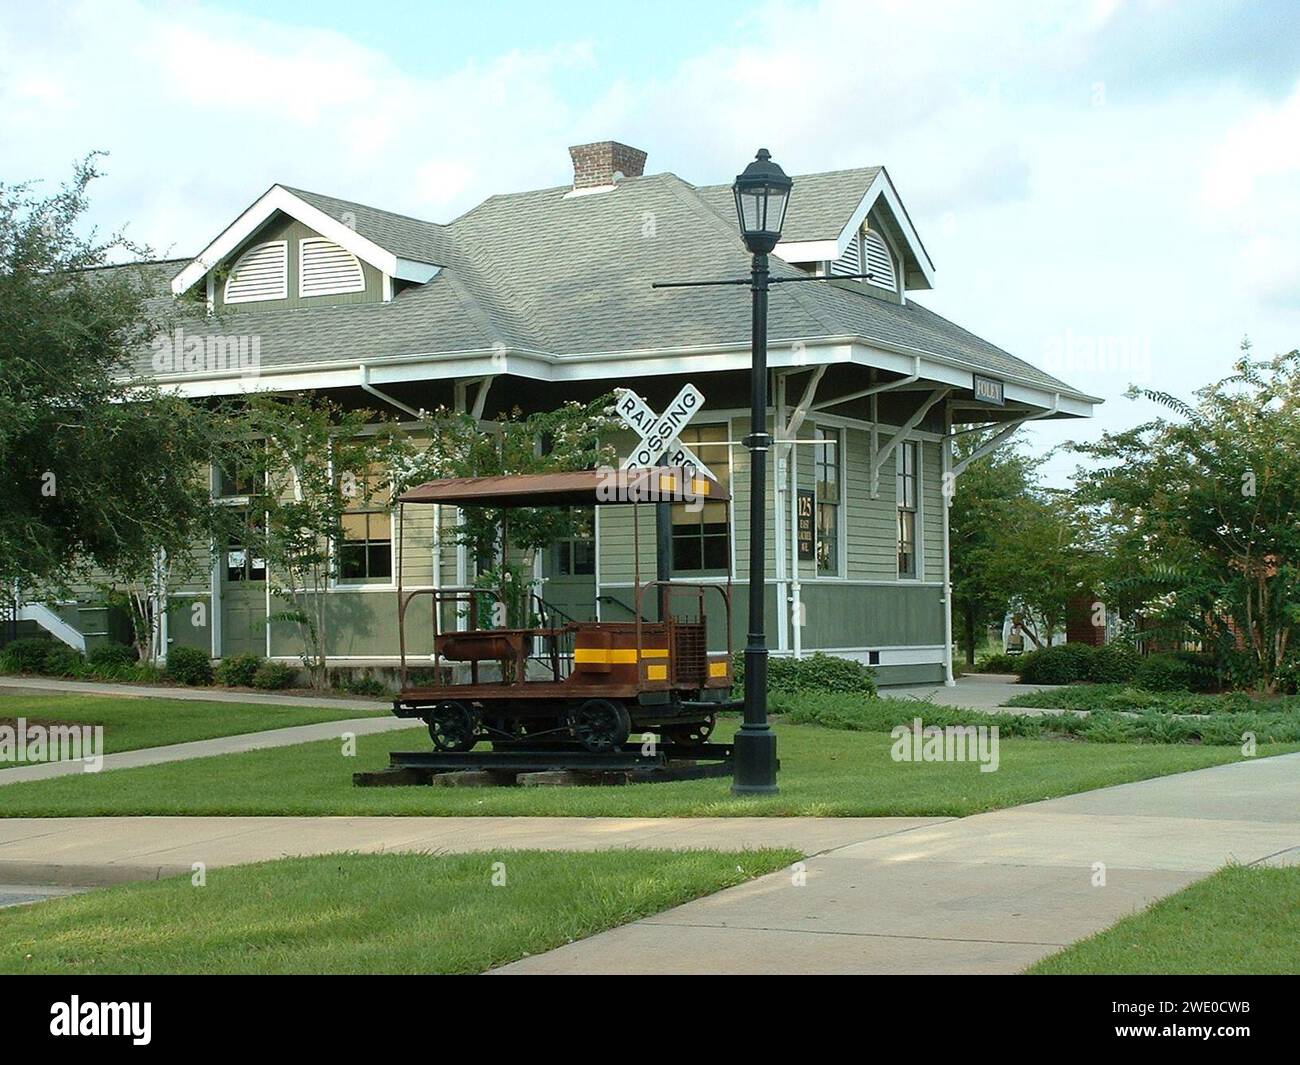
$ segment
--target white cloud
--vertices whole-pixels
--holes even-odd
[[[1050,5],[876,2],[772,3],[754,8],[734,33],[673,65],[604,69],[601,51],[584,41],[544,48],[504,39],[498,55],[455,68],[409,73],[382,52],[329,30],[310,30],[196,4],[164,8],[130,1],[27,5],[0,20],[0,138],[4,181],[66,175],[70,161],[94,147],[113,152],[95,207],[104,228],[130,220],[132,235],[177,252],[193,251],[275,180],[435,219],[449,219],[492,193],[560,184],[568,178],[567,145],[615,135],[650,151],[650,170],[670,169],[700,184],[728,180],[761,143],[794,173],[883,162],[888,166],[938,267],[937,290],[922,301],[1032,362],[1062,353],[1065,379],[1112,399],[1092,425],[1036,425],[1033,436],[1045,443],[1131,423],[1139,411],[1118,396],[1144,366],[1154,384],[1186,391],[1226,372],[1242,334],[1251,333],[1260,355],[1300,344],[1300,202],[1300,66],[1287,33],[1290,9],[1119,2]],[[579,105],[569,103],[573,76],[602,87]],[[1128,355],[1087,366],[1067,354],[1091,349]]]

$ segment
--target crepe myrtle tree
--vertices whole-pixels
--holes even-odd
[[[1161,390],[1131,389],[1129,397],[1149,399],[1171,412],[1122,433],[1107,434],[1096,443],[1073,445],[1093,462],[1077,473],[1079,500],[1095,508],[1104,524],[1114,571],[1106,585],[1111,600],[1142,618],[1144,631],[1168,642],[1192,642],[1217,653],[1226,680],[1252,683],[1265,691],[1276,690],[1280,676],[1293,667],[1300,603],[1300,350],[1264,360],[1254,358],[1245,342],[1232,374],[1196,391],[1190,403]]]
[[[1054,635],[1065,628],[1067,604],[1073,595],[1096,585],[1099,561],[1086,508],[1077,505],[1070,494],[1040,486],[1034,461],[1012,441],[970,464],[956,482],[950,514],[953,609],[967,663],[973,665],[978,637],[991,622],[999,625],[1009,609],[1031,646],[1049,646]],[[958,440],[955,456],[959,459],[979,449],[986,434],[969,434]]]
[[[958,637],[967,665],[975,664],[976,652],[989,625],[1000,624],[1015,593],[1013,568],[999,563],[1003,555],[1015,549],[1015,510],[1029,497],[1034,479],[1032,460],[1013,441],[970,463],[954,485],[950,514],[950,540],[954,619],[958,627]],[[957,460],[974,453],[984,442],[988,434],[971,433],[958,438],[955,450]]]
[[[411,436],[420,443],[407,449],[407,458],[396,476],[399,490],[433,479],[585,470],[614,464],[617,453],[608,439],[622,427],[614,412],[615,397],[609,393],[586,403],[570,401],[553,410],[524,415],[517,407],[500,413],[493,420],[481,423],[469,415],[441,408],[428,415]],[[565,508],[517,508],[507,513],[499,508],[469,507],[461,509],[461,521],[453,535],[456,542],[466,544],[479,564],[478,584],[495,592],[506,609],[505,625],[527,624],[532,554],[584,531],[585,514]],[[506,532],[510,543],[503,552]]]
[[[236,542],[263,562],[270,591],[279,609],[272,609],[266,623],[281,622],[295,625],[301,645],[300,656],[315,688],[326,688],[329,621],[327,592],[337,578],[347,512],[373,506],[386,507],[393,483],[393,471],[407,458],[407,446],[395,423],[369,410],[345,410],[327,401],[308,397],[253,396],[239,420],[219,465],[227,476],[239,479],[237,510],[245,525],[226,542]]]
[[[75,165],[71,179],[56,191],[42,194],[37,184],[0,185],[0,478],[6,489],[0,511],[0,581],[29,601],[57,596],[73,583],[103,583],[137,603],[137,639],[156,622],[157,609],[149,606],[159,583],[160,552],[168,551],[174,566],[181,561],[178,546],[205,535],[212,519],[206,481],[193,474],[209,460],[213,427],[208,414],[135,378],[150,339],[170,327],[170,304],[151,299],[159,280],[148,263],[109,265],[150,258],[149,250],[117,234],[102,238],[83,224],[91,185],[98,174],[96,154]]]

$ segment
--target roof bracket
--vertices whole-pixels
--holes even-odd
[[[954,479],[960,476],[971,463],[985,456],[1001,445],[1026,422],[1050,416],[1058,411],[1060,396],[1059,393],[1053,395],[1053,402],[1051,408],[1024,415],[1007,423],[992,437],[969,455],[954,464],[950,471]],[[953,433],[950,438],[959,434]]]
[[[783,440],[793,440],[796,436],[811,409],[816,390],[826,370],[826,365],[822,364],[813,368],[812,374],[806,385],[800,400],[796,407],[791,413],[790,419],[784,427],[781,435]],[[787,372],[798,372],[794,370]]]
[[[482,419],[488,392],[495,375],[486,375],[481,377],[459,380],[455,381],[455,409],[459,412],[468,413],[476,422]],[[475,384],[479,385],[472,404],[468,398],[468,390],[470,386]]]
[[[370,383],[369,374],[369,367],[365,364],[360,364],[360,387],[366,392],[380,399],[401,411],[419,420],[423,420],[426,412],[422,409],[416,410],[375,387]]]
[[[896,448],[923,419],[933,406],[946,397],[951,390],[946,387],[934,389],[931,394],[908,418],[871,459],[870,472],[870,493],[873,499],[879,495],[880,469]]]
[[[902,378],[836,397],[831,398],[815,403],[812,408],[815,412],[833,406],[904,387],[916,382],[920,378],[921,360],[920,356],[913,356],[913,369],[911,374]]]

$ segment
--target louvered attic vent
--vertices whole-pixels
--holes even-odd
[[[232,304],[281,299],[288,296],[287,241],[273,241],[252,247],[237,261],[226,282],[224,296],[225,303]]]
[[[865,230],[866,271],[873,274],[870,283],[893,290],[897,290],[897,281],[893,257],[883,237],[874,230]]]
[[[365,291],[365,281],[361,263],[355,256],[337,244],[322,238],[305,238],[300,241],[300,263],[299,296],[304,297],[340,294]]]
[[[868,282],[893,291],[897,291],[897,279],[892,254],[882,236],[874,230],[861,230],[853,235],[841,257],[831,263],[830,270],[832,275],[840,276],[870,272],[874,275]]]
[[[860,231],[854,233],[842,255],[831,264],[831,274],[836,275],[851,275],[863,272],[861,264],[861,236]]]

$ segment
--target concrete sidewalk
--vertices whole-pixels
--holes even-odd
[[[508,849],[598,850],[611,848],[730,849],[790,846],[808,855],[942,823],[944,818],[781,818],[371,817],[122,817],[0,818],[0,883],[88,886],[189,874],[195,861],[209,868],[296,856],[352,851],[365,853],[400,852],[445,853]]]
[[[497,970],[508,973],[875,973],[1014,973],[1073,941],[1090,935],[1229,863],[1300,864],[1300,753],[1150,780],[926,826],[845,846],[807,860],[804,887],[787,870]]]
[[[1042,691],[1054,691],[1058,686],[1019,683],[1015,674],[969,674],[956,678],[955,684],[949,687],[942,684],[904,685],[879,689],[881,697],[909,698],[941,706],[966,708],[1035,716],[1042,713],[1057,713],[1061,711],[1003,707],[1003,703],[1013,696]]]

